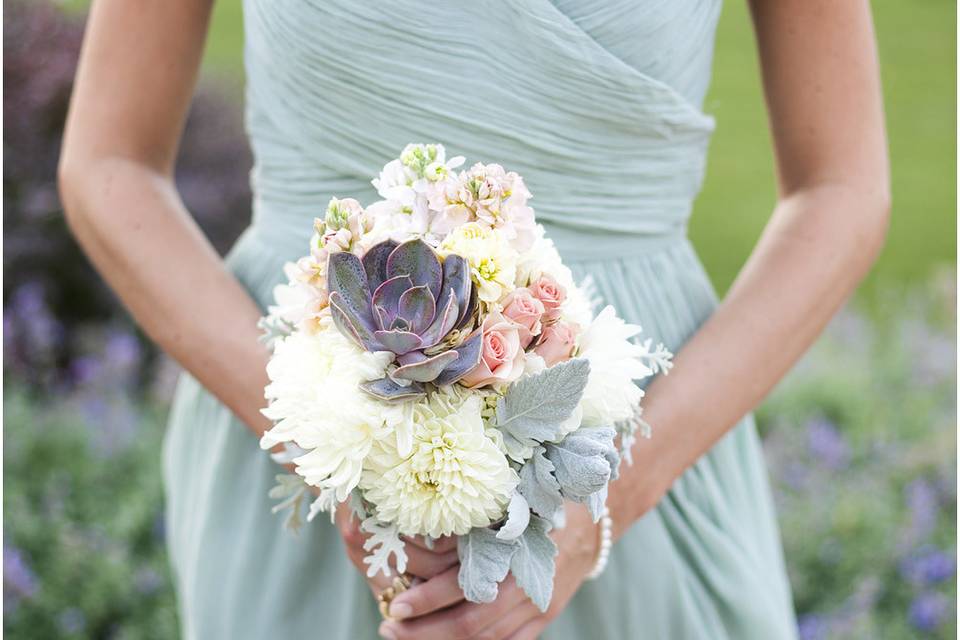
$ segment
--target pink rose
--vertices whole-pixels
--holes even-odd
[[[529,286],[532,295],[543,303],[545,309],[545,313],[542,319],[545,322],[551,322],[560,317],[560,307],[566,298],[566,292],[564,287],[557,283],[554,279],[547,275],[543,275]]]
[[[482,334],[482,348],[480,361],[477,366],[465,375],[459,382],[465,386],[474,388],[490,384],[511,383],[520,377],[524,369],[525,352],[521,344],[520,331],[523,327],[494,310],[485,319],[481,328]]]
[[[538,299],[533,296],[528,288],[519,288],[512,291],[503,301],[503,315],[521,326],[520,336],[521,340],[521,345],[524,349],[529,345],[533,338],[541,332],[541,318],[545,312],[544,304]]]
[[[579,332],[579,326],[574,323],[569,323],[562,321],[557,321],[544,327],[534,352],[542,357],[548,367],[569,359],[574,349],[576,336]]]

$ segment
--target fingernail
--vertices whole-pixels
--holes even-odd
[[[400,620],[407,618],[413,615],[413,609],[410,604],[403,602],[393,602],[389,608],[389,613],[392,618]]]
[[[396,635],[394,631],[389,623],[385,622],[380,625],[379,632],[381,637],[387,640],[396,640]]]

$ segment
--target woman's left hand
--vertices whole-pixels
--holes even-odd
[[[549,609],[543,614],[509,576],[500,586],[498,598],[493,603],[481,604],[464,601],[457,581],[459,564],[433,578],[410,589],[397,597],[394,602],[408,604],[413,612],[404,620],[387,620],[380,626],[382,637],[397,640],[464,640],[471,639],[498,640],[533,640],[561,613],[593,567],[599,549],[599,531],[585,507],[568,503],[566,507],[566,527],[553,531],[552,536],[558,547],[553,594]]]

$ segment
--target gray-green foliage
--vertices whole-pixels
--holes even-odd
[[[535,449],[533,455],[521,468],[519,472],[520,478],[518,489],[527,501],[532,511],[545,518],[552,518],[557,511],[561,509],[563,500],[560,485],[553,473],[555,467],[551,461],[544,456],[545,448],[541,446]]]
[[[576,502],[587,504],[595,520],[599,518],[605,502],[608,484],[618,473],[619,457],[614,441],[617,432],[612,428],[582,428],[570,434],[559,443],[549,443],[545,445],[547,459],[552,463],[555,469],[554,476],[559,484],[561,496]]]
[[[507,540],[498,537],[496,532],[488,528],[476,528],[458,539],[458,550],[460,561],[458,580],[460,587],[469,601],[484,603],[491,602],[498,596],[499,585],[511,570],[517,583],[541,611],[545,611],[550,601],[555,570],[556,546],[549,536],[550,522],[535,515],[530,517],[529,524],[519,537]]]
[[[294,328],[289,322],[282,318],[268,315],[260,318],[257,323],[257,327],[262,332],[258,339],[270,349],[276,340],[289,336],[292,332]]]
[[[546,369],[541,372],[524,378],[512,385],[504,396],[498,400],[496,411],[496,425],[502,431],[504,444],[510,456],[518,461],[523,461],[525,451],[541,443],[557,439],[561,435],[563,425],[578,405],[589,376],[589,362],[584,359],[573,359]]]
[[[549,521],[533,515],[523,535],[518,539],[517,546],[510,563],[510,567],[518,586],[522,588],[534,604],[543,612],[548,608],[552,595],[557,547],[548,534],[550,527]]]
[[[459,586],[468,600],[481,603],[493,602],[498,593],[498,584],[505,578],[510,566],[511,557],[516,548],[516,540],[503,540],[498,538],[495,531],[487,528],[474,528],[466,535],[458,537],[458,552],[460,563],[458,578]]]

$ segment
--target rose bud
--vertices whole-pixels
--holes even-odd
[[[521,326],[520,337],[521,345],[525,350],[535,336],[541,333],[541,318],[545,312],[544,304],[538,299],[526,288],[518,288],[511,292],[503,301],[503,315]]]
[[[533,351],[543,358],[548,367],[569,359],[575,346],[575,340],[580,328],[574,323],[570,323],[559,320],[544,327],[538,343]]]

